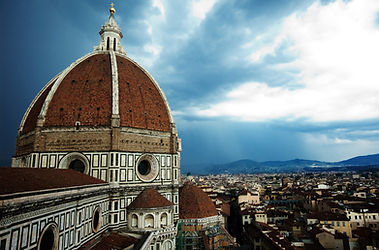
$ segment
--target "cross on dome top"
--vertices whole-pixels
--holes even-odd
[[[100,31],[99,33],[101,37],[100,43],[99,45],[94,47],[95,52],[96,51],[114,51],[122,54],[126,54],[125,50],[121,44],[121,39],[123,36],[121,30],[116,21],[114,17],[115,10],[113,2],[110,8],[109,9],[110,15],[106,23],[102,26]]]
[[[111,6],[109,10],[112,16],[115,12],[114,3],[111,3]]]

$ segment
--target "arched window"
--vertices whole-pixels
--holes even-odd
[[[92,228],[94,232],[97,232],[100,228],[101,224],[101,220],[100,207],[98,207],[94,210],[92,218]]]
[[[54,223],[50,223],[52,224],[48,224],[43,230],[40,236],[37,247],[37,250],[53,250],[57,249],[58,241],[58,229],[56,224]]]
[[[163,227],[167,226],[168,222],[168,218],[166,213],[163,213],[161,216],[160,222],[161,226],[162,227]]]
[[[132,227],[137,227],[138,225],[138,219],[137,215],[134,214],[132,215],[131,224]]]
[[[110,44],[110,39],[111,38],[107,37],[107,50],[109,50]]]
[[[84,173],[85,171],[85,167],[84,163],[80,160],[78,159],[76,159],[72,161],[69,165],[69,169],[72,169],[79,172]]]
[[[145,228],[153,228],[154,226],[154,217],[150,214],[149,214],[145,216],[144,225]]]
[[[162,245],[162,249],[165,250],[172,250],[173,248],[173,244],[170,240],[166,240]]]
[[[114,45],[113,48],[115,52],[116,50],[116,38],[114,38]]]

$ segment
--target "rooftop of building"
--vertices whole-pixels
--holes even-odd
[[[102,250],[105,249],[112,249],[116,250],[127,249],[131,247],[138,242],[138,239],[126,234],[117,232],[112,232],[107,234],[103,234],[101,238],[98,240],[89,242],[81,248],[80,249]]]
[[[317,219],[320,221],[349,221],[349,220],[345,214],[340,214],[328,212],[318,213],[319,212],[315,212],[310,214],[306,217],[309,219]]]
[[[24,168],[20,168],[0,167],[0,195],[12,194],[26,192],[56,189],[101,184],[107,184],[104,181],[70,169],[44,169]]]
[[[156,190],[151,188],[147,188],[138,195],[128,207],[128,209],[149,208],[155,208],[162,207],[173,206],[174,204],[168,200]]]
[[[179,212],[179,217],[182,219],[189,219],[204,218],[219,215],[212,201],[207,194],[198,187],[187,183],[180,188],[180,196],[179,203],[180,201]]]

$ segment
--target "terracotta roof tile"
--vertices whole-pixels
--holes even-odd
[[[53,81],[41,94],[31,108],[28,115],[27,115],[23,128],[21,132],[23,134],[33,131],[36,128],[37,120],[43,105],[48,94],[55,81]]]
[[[82,126],[110,126],[111,122],[112,108],[112,77],[110,59],[109,53],[93,55],[81,62],[68,72],[56,90],[48,106],[45,119],[43,126],[47,127],[68,126],[73,127],[78,120]],[[119,82],[119,101],[120,123],[122,126],[161,131],[170,131],[170,117],[168,108],[160,91],[149,77],[147,73],[126,57],[116,56]],[[53,81],[35,102],[26,118],[22,132],[23,134],[34,130],[36,126],[38,116],[49,92],[54,84]]]
[[[65,77],[57,89],[49,105],[44,126],[75,126],[75,122],[78,121],[83,125],[94,126],[109,126],[111,122],[110,120],[112,112],[112,84],[110,58],[109,54],[96,54],[83,61],[71,70]]]
[[[131,61],[123,57],[117,56],[117,62],[119,82],[119,100],[120,120],[121,126],[133,127],[153,130],[166,131],[170,131],[170,123],[169,114],[165,103],[159,91],[147,74]]]
[[[70,169],[44,169],[22,168],[18,168],[0,167],[0,195],[17,193],[22,192],[45,190],[51,189],[72,187],[106,183],[106,182]]]
[[[328,212],[318,213],[317,212],[308,215],[307,218],[312,219],[317,219],[320,221],[349,221],[349,220],[345,214],[340,214]]]
[[[139,194],[136,198],[128,207],[133,209],[136,208],[153,208],[171,206],[174,204],[168,200],[156,190],[151,188],[147,188]]]
[[[179,217],[182,219],[198,218],[202,218],[214,216],[218,214],[216,209],[212,201],[207,194],[198,187],[192,185],[186,182],[180,189]]]
[[[223,203],[221,206],[221,213],[224,215],[229,217],[230,215],[230,205],[226,203]]]
[[[109,233],[111,234],[102,237],[100,241],[93,246],[89,246],[88,245],[89,249],[96,250],[112,249],[117,250],[121,250],[131,246],[136,243],[139,240],[131,236],[114,232]],[[84,247],[80,249],[88,249],[87,247]]]

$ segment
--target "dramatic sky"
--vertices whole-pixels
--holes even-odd
[[[306,0],[175,0],[125,1],[115,0],[116,19],[124,34],[123,43],[128,55],[147,69],[155,78],[165,93],[171,107],[183,145],[182,164],[209,163],[222,163],[247,158],[259,161],[301,158],[328,161],[338,161],[359,155],[379,153],[379,0],[328,1]],[[1,91],[0,102],[1,136],[0,165],[9,165],[14,151],[17,128],[25,111],[38,92],[50,79],[77,59],[90,52],[99,41],[98,31],[108,18],[109,1],[92,0],[80,1],[15,0],[0,2],[1,39],[0,72]]]

